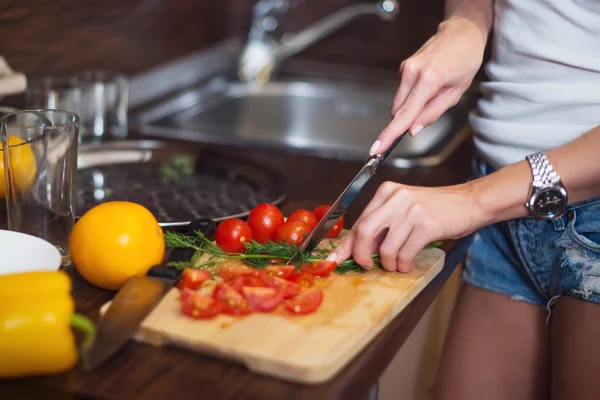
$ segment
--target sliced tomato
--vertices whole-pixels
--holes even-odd
[[[338,237],[340,233],[344,227],[344,218],[342,215],[326,235],[327,238],[333,238]],[[321,220],[325,213],[329,210],[330,206],[326,205],[321,205],[313,210],[314,214],[318,220]]]
[[[280,265],[276,266],[269,266],[264,269],[268,274],[279,277],[284,279],[288,279],[291,276],[296,272],[296,270],[295,266],[291,265]]]
[[[260,279],[264,282],[266,286],[273,288],[283,293],[283,298],[287,299],[291,298],[300,293],[301,289],[300,285],[294,282],[269,274],[264,270],[260,270],[259,275]]]
[[[321,289],[312,288],[303,292],[291,299],[285,300],[284,304],[286,309],[290,312],[294,314],[309,314],[315,311],[319,306],[322,302],[323,297],[323,293]]]
[[[182,274],[182,278],[176,286],[181,290],[187,288],[195,290],[199,288],[206,281],[210,279],[211,275],[207,270],[203,270],[190,268],[185,268]]]
[[[256,275],[245,275],[243,276],[239,276],[229,281],[230,286],[241,294],[242,292],[242,288],[246,286],[251,287],[264,287],[266,286],[262,280]]]
[[[197,319],[201,319],[212,318],[221,312],[222,306],[220,302],[210,297],[187,288],[182,291],[180,299],[181,305],[181,310],[184,315]]]
[[[333,261],[319,260],[321,261],[317,261],[310,263],[305,263],[301,265],[300,270],[304,272],[309,273],[314,276],[326,276],[333,272],[337,266],[337,263]]]
[[[219,268],[219,272],[222,279],[227,282],[232,280],[240,276],[258,276],[258,271],[254,269],[250,268],[242,267],[232,267],[222,266]]]
[[[215,286],[212,297],[221,303],[223,313],[230,315],[246,315],[253,312],[244,296],[227,283],[221,282]]]
[[[269,287],[249,287],[247,286],[242,289],[243,294],[252,308],[257,311],[266,312],[271,311],[278,307],[283,301],[283,292],[277,290]]]
[[[291,281],[297,283],[300,287],[301,289],[305,289],[313,285],[314,285],[314,276],[311,274],[304,272],[298,272],[293,275],[288,279]]]
[[[308,225],[311,231],[315,228],[319,221],[319,220],[314,213],[308,210],[302,209],[298,209],[293,212],[288,216],[287,221],[301,221]]]

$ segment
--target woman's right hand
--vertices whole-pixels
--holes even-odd
[[[400,69],[401,82],[394,98],[391,110],[392,121],[381,133],[371,149],[370,154],[379,154],[386,150],[395,139],[408,130],[411,136],[415,136],[425,127],[434,122],[447,110],[456,104],[471,84],[482,63],[487,39],[487,30],[465,18],[453,17],[440,24],[438,32],[425,43],[417,52],[402,63]]]

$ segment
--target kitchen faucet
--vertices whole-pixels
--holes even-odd
[[[289,8],[294,7],[305,0],[259,0],[254,6],[252,12],[252,21],[248,39],[241,52],[238,64],[238,73],[240,80],[248,82],[253,81],[264,83],[269,81],[278,65],[285,59],[300,52],[349,23],[356,18],[363,15],[374,14],[385,20],[394,20],[399,10],[398,0],[381,0],[375,3],[362,3],[349,5],[327,16],[296,33],[280,34],[282,20]]]

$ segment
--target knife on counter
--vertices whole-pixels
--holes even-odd
[[[175,261],[189,261],[196,250],[187,248],[183,249],[176,248],[171,250],[167,258],[162,264],[152,267],[148,272],[147,276],[130,278],[121,288],[113,299],[109,307],[101,318],[97,326],[94,342],[90,348],[81,352],[82,368],[87,371],[91,371],[108,359],[122,348],[136,332],[143,321],[165,295],[177,284],[181,277],[181,270],[170,267],[166,264]],[[184,229],[183,233],[194,236],[194,231],[200,230],[209,240],[213,240],[216,232],[216,223],[210,219],[198,219],[190,222]]]
[[[403,138],[407,135],[406,131],[394,141],[386,151],[381,154],[370,156],[367,161],[350,183],[338,197],[304,241],[298,248],[286,264],[292,263],[300,253],[307,251],[312,251],[326,236],[326,235],[335,224],[345,213],[348,208],[352,203],[369,180],[376,172],[380,166]]]

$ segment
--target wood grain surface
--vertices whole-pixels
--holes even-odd
[[[350,272],[344,275],[333,274],[328,278],[317,279],[316,286],[322,288],[324,293],[323,302],[317,311],[309,315],[298,316],[289,314],[282,306],[271,313],[254,313],[248,316],[236,317],[221,315],[209,320],[195,320],[181,314],[178,289],[172,289],[142,323],[136,336],[137,340],[155,345],[172,345],[193,351],[239,362],[254,372],[295,382],[307,384],[316,384],[328,381],[346,365],[378,333],[417,296],[444,266],[445,252],[436,248],[423,250],[415,260],[416,266],[409,274],[372,270],[365,273]],[[226,267],[245,266],[239,261],[223,263]]]

